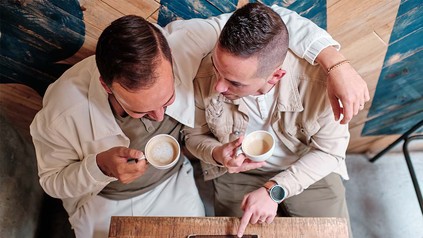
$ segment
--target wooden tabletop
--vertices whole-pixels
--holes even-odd
[[[157,237],[186,238],[190,235],[194,234],[201,235],[236,235],[240,220],[239,218],[229,217],[126,217],[122,217],[116,216],[111,218],[109,238],[136,238]],[[294,218],[278,217],[270,224],[249,224],[244,234],[256,235],[260,238],[281,238],[285,237],[294,238],[348,238],[348,231],[346,219],[340,218]]]

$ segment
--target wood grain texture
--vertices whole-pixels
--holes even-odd
[[[327,29],[342,46],[341,51],[350,61],[367,83],[370,90],[371,100],[361,112],[353,118],[350,124],[351,140],[347,152],[360,153],[381,150],[399,135],[387,136],[371,135],[363,136],[362,133],[365,123],[375,118],[369,114],[376,91],[390,43],[391,31],[398,39],[404,31],[393,31],[401,3],[412,5],[417,0],[392,0],[388,1],[372,0],[367,1],[357,0],[326,0]],[[63,4],[51,4],[62,0],[51,0],[37,5],[33,4],[22,4],[20,11],[26,12],[18,16],[35,16],[31,18],[40,20],[48,18],[46,13],[52,13],[56,19],[63,19],[63,23],[72,23],[76,30],[70,33],[68,29],[62,29],[69,34],[84,39],[83,44],[75,54],[56,59],[58,63],[73,64],[94,53],[97,40],[103,29],[118,17],[128,14],[135,14],[143,16],[152,22],[158,22],[162,19],[167,20],[183,18],[202,17],[219,14],[224,11],[229,11],[250,1],[247,0],[185,0],[181,1],[159,0],[79,0],[80,9],[74,8],[73,0]],[[13,82],[13,78],[3,76],[7,74],[12,75],[17,72],[21,72],[22,79],[29,80],[33,88],[40,84],[42,88],[58,76],[47,74],[38,68],[29,67],[21,62],[25,62],[3,55],[8,46],[2,45],[2,54],[0,58],[0,63],[4,66],[1,71],[3,82]],[[57,46],[57,40],[61,37],[44,37],[27,27],[19,27],[13,26],[12,30],[35,35],[35,39],[40,40],[42,45]],[[293,7],[303,4],[313,4],[313,9],[325,10],[314,6],[326,2],[322,0],[312,2],[304,0],[266,0],[265,3],[276,3]],[[420,9],[403,7],[400,16],[404,19],[421,16]],[[83,14],[83,22],[85,26],[85,36],[80,31],[82,26],[76,25],[80,17],[77,9]],[[7,4],[2,6],[2,20],[8,18],[15,10],[11,11],[5,8]],[[423,28],[419,24],[409,28],[417,32]],[[11,35],[6,32],[2,32],[2,41]],[[40,11],[43,5],[52,10],[46,11]],[[421,43],[418,38],[410,43],[414,43]],[[18,42],[16,35],[11,42]],[[58,31],[53,31],[52,35],[57,36]],[[51,25],[59,28],[60,24],[51,24]],[[69,51],[70,47],[60,47]],[[403,21],[403,25],[407,26],[407,21]],[[374,125],[378,126],[378,121],[374,121]],[[415,95],[414,90],[407,90]],[[28,53],[22,51],[23,56]],[[402,99],[408,95],[401,95]],[[412,110],[419,110],[418,106]],[[9,20],[2,25],[6,26]],[[22,90],[16,93],[24,93]],[[20,21],[20,17],[15,21]]]
[[[29,141],[32,141],[29,130],[29,126],[33,119],[36,113],[41,109],[42,105],[42,98],[36,91],[29,87],[25,85],[21,84],[0,84],[0,114],[13,124],[23,138]]]
[[[388,143],[379,144],[375,142],[383,139],[383,136],[362,137],[361,134],[364,125],[368,119],[367,116],[376,89],[379,76],[383,66],[384,58],[388,48],[388,43],[400,3],[400,0],[387,1],[329,0],[327,2],[328,7],[327,11],[328,19],[328,31],[341,45],[341,52],[349,59],[354,67],[367,83],[370,91],[371,100],[365,105],[365,109],[352,119],[350,123],[350,129],[351,137],[348,149],[348,153],[364,153],[368,151],[377,151],[383,149]]]
[[[362,135],[382,135],[401,134],[407,131],[423,119],[423,80],[420,80],[423,73],[423,62],[421,59],[423,56],[423,19],[421,15],[423,12],[423,4],[413,0],[402,0],[400,4],[392,33],[389,41],[388,48],[373,100],[368,116],[369,120],[366,123],[363,129]]]
[[[196,234],[201,235],[236,235],[240,219],[227,217],[131,217],[112,217],[110,227],[109,238],[135,238],[158,237],[187,238],[190,235]],[[246,229],[244,234],[248,234],[259,235],[260,238],[301,238],[348,238],[348,230],[346,220],[342,218],[284,218],[278,217],[270,224],[250,224]]]
[[[50,83],[55,81],[69,66],[58,64],[56,62],[67,58],[75,54],[82,45],[84,41],[84,35],[85,29],[78,1],[74,0],[67,1],[55,0],[48,1],[4,1],[0,6],[1,29],[0,46],[0,83],[22,83],[31,87],[41,94],[43,94],[46,88]]]

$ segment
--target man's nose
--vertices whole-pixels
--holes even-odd
[[[158,109],[150,112],[148,114],[149,117],[154,120],[159,122],[164,120],[164,115],[165,109],[162,107]]]
[[[224,80],[220,79],[218,79],[215,86],[215,90],[220,93],[223,93],[227,91],[228,90],[228,86],[225,84]]]

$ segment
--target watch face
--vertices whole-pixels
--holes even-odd
[[[285,191],[284,190],[281,186],[277,185],[276,185],[274,186],[273,186],[270,192],[271,197],[276,201],[274,202],[280,202],[284,199],[285,195]]]

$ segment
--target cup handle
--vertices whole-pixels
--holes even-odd
[[[235,156],[238,156],[243,153],[244,153],[240,145],[237,149],[235,154],[237,155]]]
[[[140,160],[146,159],[145,155],[143,154],[141,158],[129,158],[127,159],[127,163],[138,163],[139,159]]]

